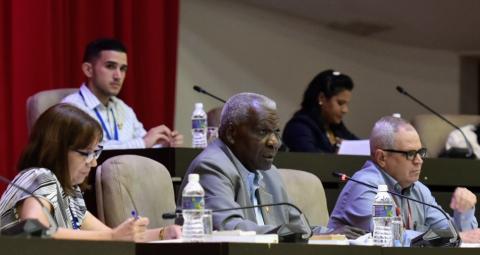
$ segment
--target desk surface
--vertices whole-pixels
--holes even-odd
[[[369,255],[421,255],[431,254],[440,255],[476,255],[480,253],[480,248],[388,248],[361,246],[341,246],[319,245],[295,244],[263,244],[241,243],[145,243],[137,244],[128,242],[59,240],[34,238],[30,239],[24,238],[20,238],[0,237],[0,254],[15,254],[36,255],[40,254],[57,255],[66,255],[108,254],[128,255],[178,254],[213,255],[243,255],[247,254],[252,255],[256,254],[267,255],[290,255],[331,254],[338,255],[342,254]]]

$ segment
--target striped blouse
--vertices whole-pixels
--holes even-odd
[[[28,190],[33,193],[36,197],[40,197],[49,202],[54,210],[51,213],[55,222],[58,227],[74,229],[81,226],[85,217],[87,211],[83,197],[80,189],[77,185],[74,189],[74,196],[67,195],[64,191],[55,174],[49,170],[44,168],[33,168],[22,171],[14,178],[13,183]],[[31,196],[11,185],[9,185],[0,199],[0,222],[2,226],[19,221],[19,215],[17,211],[18,203]]]

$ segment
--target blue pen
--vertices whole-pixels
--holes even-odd
[[[136,220],[140,219],[139,218],[139,217],[136,210],[132,210],[131,213],[132,217]]]

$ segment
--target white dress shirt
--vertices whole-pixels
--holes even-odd
[[[103,105],[84,83],[82,85],[79,91],[64,98],[61,102],[72,104],[86,112],[100,123],[104,132],[103,137],[103,143],[104,149],[118,149],[141,148],[145,148],[145,144],[143,138],[147,133],[143,126],[143,124],[139,122],[133,110],[120,99],[116,97],[112,97],[110,98],[107,106]],[[104,127],[95,111],[96,108],[105,125]],[[118,140],[116,140],[114,136],[115,132],[115,124],[116,124],[118,135]]]

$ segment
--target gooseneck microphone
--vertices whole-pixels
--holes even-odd
[[[52,225],[49,229],[46,227],[36,219],[28,219],[22,220],[18,222],[13,222],[10,224],[4,226],[0,226],[0,235],[21,236],[37,236],[41,237],[50,236],[55,232],[58,227],[52,217],[49,211],[43,204],[38,197],[37,197],[30,191],[19,185],[0,175],[0,181],[12,186],[26,193],[36,200],[40,205],[44,214]]]
[[[217,100],[223,102],[221,103],[226,103],[226,101],[225,100],[210,93],[199,86],[198,85],[194,85],[193,88],[196,91],[200,93],[201,93],[205,94]]]
[[[307,219],[303,213],[298,207],[291,203],[285,202],[280,202],[278,203],[274,203],[246,206],[230,208],[214,209],[213,208],[212,212],[222,212],[236,210],[246,209],[259,208],[271,206],[280,206],[285,205],[294,208],[299,214],[301,222],[306,226],[305,230],[308,232],[301,235],[300,239],[298,236],[301,233],[293,233],[299,230],[297,229],[289,229],[285,230],[289,233],[284,233],[282,237],[281,229],[278,232],[280,241],[285,240],[282,242],[294,242],[307,241],[313,234],[312,229]],[[181,209],[177,209],[174,213],[166,213],[162,214],[162,219],[172,219],[176,218],[181,215]]]
[[[398,193],[387,190],[388,193],[398,197],[404,198],[411,201],[430,207],[434,208],[438,210],[444,215],[448,222],[449,229],[447,233],[444,229],[434,229],[430,228],[424,233],[412,239],[411,244],[412,247],[424,247],[428,246],[443,247],[458,247],[461,242],[458,231],[452,222],[452,218],[441,208],[438,206],[427,203]],[[373,185],[354,179],[350,177],[345,174],[336,172],[332,172],[332,175],[339,178],[342,181],[352,181],[370,188],[375,189],[379,188]]]
[[[453,157],[457,157],[473,159],[476,157],[473,153],[473,148],[470,142],[467,138],[463,131],[456,125],[443,116],[416,98],[411,95],[400,86],[397,86],[396,89],[398,92],[408,97],[429,111],[454,128],[459,131],[465,140],[467,147],[466,151],[465,152],[463,148],[452,148],[451,151],[447,151],[446,153],[447,155],[451,155]]]

